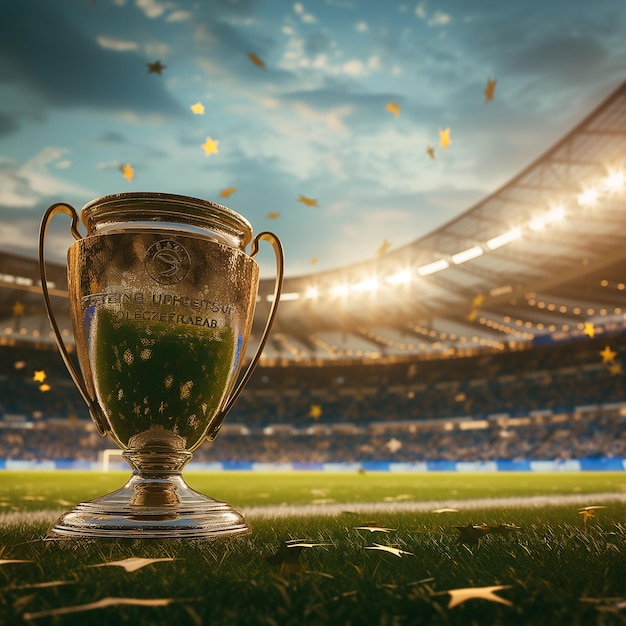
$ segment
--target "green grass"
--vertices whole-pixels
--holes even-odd
[[[621,624],[626,621],[626,611],[614,599],[626,599],[626,504],[611,501],[584,525],[578,506],[462,510],[457,513],[350,513],[350,506],[337,516],[251,518],[252,535],[232,541],[93,540],[45,541],[50,522],[6,517],[0,528],[0,558],[33,561],[0,565],[0,625],[72,624],[262,624],[273,625],[329,624],[397,626],[415,624],[454,625],[555,625]],[[256,474],[243,473],[188,474],[187,479],[194,488],[239,507],[307,503],[320,498],[346,503],[382,501],[386,499],[441,500],[527,495],[611,492],[622,493],[626,488],[626,474],[599,473],[529,474],[337,474],[295,473]],[[0,512],[60,510],[79,500],[96,496],[119,486],[128,474],[1,472],[0,481]],[[171,598],[176,601],[161,607],[114,606],[91,611],[24,620],[25,615],[94,602],[105,597]],[[488,535],[476,546],[458,545],[456,525],[481,524],[516,524],[521,530],[508,536]],[[475,598],[450,609],[448,589],[510,584],[497,594],[513,603],[511,607]],[[288,538],[326,544],[304,550],[294,568],[274,566],[267,559]],[[175,558],[129,573],[118,567],[88,567],[133,556]],[[411,553],[400,558],[385,552],[364,549],[376,543],[394,546]],[[370,533],[354,527],[374,523],[394,530],[388,533]],[[40,587],[34,585],[66,580],[69,584]]]

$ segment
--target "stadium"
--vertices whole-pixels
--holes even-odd
[[[45,288],[50,295],[61,339],[76,364],[66,265],[48,261],[44,290],[38,260],[6,249],[0,256],[0,624],[297,624],[616,624],[624,622],[626,475],[626,248],[624,242],[626,187],[626,81],[554,144],[502,186],[428,234],[370,260],[285,279],[270,339],[262,345],[262,330],[275,302],[274,279],[261,279],[247,358],[260,351],[259,362],[215,439],[198,446],[184,472],[194,488],[233,504],[250,520],[251,534],[229,539],[57,537],[49,529],[67,509],[120,487],[130,472],[111,438],[101,436],[59,353],[44,304]]]
[[[621,86],[555,145],[497,191],[434,232],[376,260],[309,276],[286,278],[276,322],[255,373],[228,418],[215,445],[206,444],[196,452],[194,463],[206,467],[286,466],[321,469],[330,466],[456,469],[458,463],[505,469],[558,466],[588,469],[624,469],[626,413],[623,362],[626,314],[623,229],[626,86]],[[3,253],[1,283],[3,393],[1,399],[4,467],[97,467],[110,443],[97,435],[85,405],[60,360],[44,309],[37,261]],[[65,266],[48,266],[49,288],[65,342],[72,347]],[[272,298],[273,280],[261,281],[249,354],[254,352]]]

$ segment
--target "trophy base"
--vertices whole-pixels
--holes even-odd
[[[188,486],[179,474],[160,478],[146,478],[135,474],[121,489],[95,499],[80,503],[72,510],[62,515],[48,533],[51,537],[84,538],[92,537],[109,538],[219,538],[250,534],[250,528],[243,516],[228,504],[196,492]]]

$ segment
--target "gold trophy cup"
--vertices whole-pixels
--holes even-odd
[[[60,518],[50,532],[53,536],[157,538],[162,537],[217,537],[249,533],[249,527],[243,516],[229,505],[192,490],[183,479],[181,471],[201,442],[215,438],[223,421],[254,370],[274,320],[280,296],[284,269],[282,245],[275,235],[266,231],[252,238],[252,226],[243,216],[219,204],[184,196],[158,193],[124,193],[95,199],[83,207],[80,218],[88,233],[83,237],[78,230],[78,213],[66,203],[53,204],[44,214],[39,232],[39,262],[45,307],[63,360],[87,405],[100,434],[110,436],[132,468],[132,478],[119,490],[80,504]],[[68,248],[68,291],[78,368],[69,355],[54,316],[47,285],[44,243],[49,220],[60,212],[71,217],[71,232],[77,241]],[[242,366],[251,330],[258,290],[259,270],[254,258],[263,239],[273,246],[277,266],[273,302],[255,354],[242,372]]]

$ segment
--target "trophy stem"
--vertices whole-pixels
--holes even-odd
[[[212,538],[243,535],[250,533],[250,528],[243,516],[226,503],[206,496],[190,488],[182,477],[182,468],[191,458],[191,453],[185,450],[151,448],[138,450],[127,450],[122,454],[133,469],[133,475],[123,487],[111,493],[86,502],[79,503],[73,510],[62,515],[50,531],[50,536],[63,537],[156,538]]]

